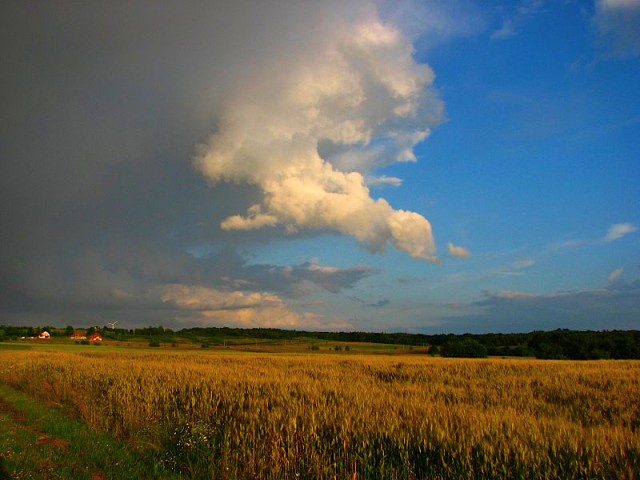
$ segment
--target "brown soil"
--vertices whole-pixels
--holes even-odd
[[[69,447],[69,442],[59,438],[51,437],[46,435],[34,426],[30,427],[37,435],[36,445],[47,444],[52,447],[65,450]],[[11,405],[5,402],[0,397],[0,413],[4,413],[10,415],[19,425],[27,425],[27,420],[24,414]]]
[[[65,441],[65,440],[40,434],[37,439],[36,442],[37,445],[46,444],[54,448],[65,450],[69,447],[69,442]]]
[[[11,405],[5,402],[0,398],[0,413],[4,413],[9,415],[14,418],[17,423],[24,425],[26,424],[26,418],[24,414]]]

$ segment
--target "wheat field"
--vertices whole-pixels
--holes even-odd
[[[60,407],[94,427],[127,441],[132,449],[153,453],[161,463],[188,478],[254,479],[459,478],[596,478],[629,479],[640,478],[640,361],[542,361],[527,359],[447,359],[417,355],[394,356],[339,354],[272,354],[217,351],[195,352],[143,351],[33,351],[0,351],[0,381]]]

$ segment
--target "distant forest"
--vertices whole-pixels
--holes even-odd
[[[544,359],[640,359],[640,330],[584,331],[561,329],[550,331],[534,331],[526,333],[452,334],[428,335],[424,334],[369,332],[316,332],[262,328],[247,329],[223,327],[189,328],[176,331],[159,326],[133,329],[113,329],[92,327],[88,330],[101,330],[107,338],[112,337],[125,341],[129,338],[138,337],[152,338],[158,341],[171,341],[171,337],[178,337],[213,345],[222,343],[228,339],[243,339],[288,340],[299,339],[344,342],[362,342],[420,347],[428,347],[430,353],[437,353],[444,356],[461,357],[508,356],[533,357]],[[0,326],[0,341],[37,335],[41,327]],[[54,336],[62,336],[74,331],[72,326],[64,328],[42,327]]]
[[[640,359],[640,331],[635,330],[621,331],[578,331],[563,329],[551,331],[534,331],[529,333],[450,334],[427,335],[423,334],[368,332],[310,332],[291,330],[263,329],[205,328],[192,328],[179,331],[180,336],[191,336],[221,338],[245,337],[273,339],[315,338],[319,340],[407,345],[416,347],[429,346],[438,352],[448,356],[525,356],[546,359]],[[478,344],[484,348],[484,355],[482,349],[478,349]]]

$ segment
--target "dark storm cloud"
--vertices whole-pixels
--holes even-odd
[[[375,302],[369,302],[354,295],[346,297],[353,301],[361,304],[363,309],[366,308],[381,308],[387,306],[392,302],[388,299],[382,299]]]
[[[373,303],[367,304],[367,307],[378,308],[384,307],[390,303],[390,300],[388,299],[383,299]]]
[[[228,87],[277,55],[287,55],[295,38],[309,28],[307,18],[322,26],[322,9],[311,3],[291,2],[285,15],[263,2],[193,2],[187,9],[182,2],[6,2],[0,5],[0,301],[0,323],[97,323],[117,318],[124,324],[170,323],[172,308],[151,293],[160,285],[175,284],[223,285],[223,277],[246,281],[257,289],[280,286],[278,291],[290,291],[294,283],[309,282],[329,291],[339,291],[371,272],[358,268],[325,272],[306,264],[292,267],[290,272],[258,266],[248,268],[240,258],[225,262],[194,258],[186,251],[201,244],[239,243],[243,237],[237,233],[220,231],[219,224],[225,218],[254,204],[260,192],[253,187],[218,185],[211,189],[191,165],[194,147],[214,130]],[[251,236],[254,242],[280,234],[276,231]]]
[[[205,283],[215,278],[217,283],[211,283],[212,286],[225,286],[243,289],[249,291],[269,291],[288,297],[297,297],[306,293],[311,289],[322,289],[332,293],[337,293],[345,289],[351,289],[360,280],[371,275],[379,273],[379,271],[366,266],[357,266],[345,268],[340,268],[320,265],[317,261],[311,261],[296,265],[286,266],[263,264],[249,264],[246,259],[231,247],[226,247],[215,253],[199,260],[198,263],[201,273],[199,281]]]

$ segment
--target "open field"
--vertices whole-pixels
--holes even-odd
[[[0,381],[50,405],[55,405],[99,431],[108,432],[144,458],[153,457],[160,468],[170,469],[186,478],[602,478],[631,479],[640,475],[640,361],[541,361],[529,359],[454,360],[415,354],[374,355],[353,352],[263,353],[219,349],[179,350],[80,346],[59,348],[52,345],[25,350],[0,350]]]
[[[150,339],[138,338],[121,341],[112,339],[84,344],[64,337],[58,337],[50,340],[18,340],[7,342],[0,342],[0,351],[5,350],[67,351],[72,352],[88,351],[93,352],[101,351],[120,352],[135,350],[156,350],[178,352],[193,351],[197,352],[214,351],[268,353],[309,353],[313,350],[313,354],[342,352],[391,355],[424,354],[429,351],[429,347],[405,345],[396,345],[376,343],[301,339],[274,340],[250,338],[237,338],[227,339],[216,344],[211,344],[207,342],[193,342],[186,339],[177,337],[172,341],[159,342],[156,347],[150,347]]]

